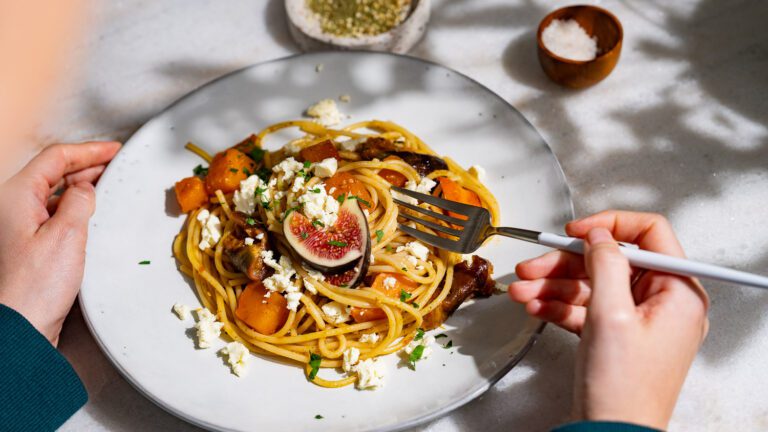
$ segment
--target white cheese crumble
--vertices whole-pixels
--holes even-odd
[[[212,341],[219,337],[221,329],[224,324],[217,321],[217,317],[206,308],[196,309],[198,321],[195,325],[198,347],[201,348],[209,348]]]
[[[243,376],[246,370],[249,358],[249,351],[241,342],[229,342],[225,347],[220,350],[222,354],[227,356],[227,360],[234,374],[238,376]]]
[[[285,159],[276,165],[272,168],[273,172],[278,174],[278,178],[282,181],[286,183],[290,182],[297,172],[302,170],[304,166],[303,163],[296,161],[294,157],[290,157]],[[271,180],[270,182],[270,186],[274,186]]]
[[[307,115],[314,118],[316,122],[324,126],[335,126],[342,122],[342,114],[338,109],[336,102],[332,99],[324,99],[307,108]]]
[[[253,175],[240,182],[240,189],[235,191],[233,195],[233,202],[235,205],[235,210],[246,214],[251,215],[255,212],[257,202],[270,201],[270,192],[267,184],[262,181],[257,175]],[[257,187],[261,193],[257,197],[256,193]]]
[[[313,173],[318,177],[324,178],[333,176],[336,172],[338,167],[338,161],[334,158],[326,158],[320,162],[312,164]]]
[[[327,194],[324,184],[318,182],[315,186],[316,193],[309,189],[297,199],[298,203],[303,204],[302,212],[308,219],[320,221],[324,227],[329,227],[335,224],[338,217],[338,213],[340,205],[337,199],[332,196]]]
[[[403,194],[399,192],[392,190],[391,193],[393,199],[397,199],[403,202],[414,205],[418,205],[418,200],[409,196]]]
[[[343,352],[343,358],[342,369],[348,373],[353,371],[355,366],[359,361],[360,352],[358,348],[352,347]]]
[[[189,306],[183,304],[177,303],[173,305],[173,312],[177,315],[178,319],[183,321],[189,318],[190,309]]]
[[[250,246],[254,244],[254,238],[246,237],[244,240],[244,244],[248,246]]]
[[[339,96],[339,99],[341,102],[348,103],[351,101],[351,96],[347,94],[343,94]]]
[[[322,72],[322,71],[324,68],[324,64],[320,63],[321,64],[317,64],[315,68],[315,71],[318,73]]]
[[[377,342],[380,338],[379,334],[377,333],[367,333],[360,336],[359,341],[361,343],[369,343],[373,344]]]
[[[305,182],[305,178],[300,176],[301,177],[296,177],[293,184],[291,188],[291,192],[296,193],[300,192],[304,187]]]
[[[349,311],[346,306],[336,301],[332,301],[323,305],[321,308],[323,312],[326,316],[329,321],[334,324],[340,324],[345,322],[349,320],[350,316]]]
[[[293,140],[284,146],[286,153],[290,156],[296,155],[300,152],[302,148],[299,144],[301,140]]]
[[[480,181],[484,181],[487,176],[486,170],[481,166],[479,165],[474,165],[467,171],[472,175],[476,178],[476,179]]]
[[[422,339],[418,340],[412,340],[404,349],[406,354],[410,355],[416,347],[420,345],[424,346],[422,354],[419,360],[424,360],[428,358],[433,352],[431,346],[435,342],[435,338],[431,335],[425,335]]]
[[[425,261],[427,260],[429,253],[429,249],[418,241],[414,241],[408,243],[404,246],[397,247],[396,252],[398,253],[403,251],[407,252],[414,257],[420,260]]]
[[[317,294],[317,290],[313,282],[314,281],[324,281],[325,277],[322,273],[316,270],[308,268],[302,264],[302,268],[307,272],[308,276],[303,278],[304,286],[306,290],[313,294]]]
[[[264,238],[264,234],[265,233],[261,232],[254,238],[257,240],[262,240]]]
[[[302,293],[297,291],[292,292],[287,292],[285,296],[287,303],[287,309],[294,311],[296,311],[300,303],[300,299],[302,298]]]
[[[344,151],[352,152],[356,151],[358,146],[368,138],[362,137],[364,138],[348,139],[343,141],[339,141],[340,148]]]
[[[199,247],[201,250],[205,250],[217,244],[221,236],[221,229],[222,229],[220,220],[216,215],[211,214],[206,208],[198,213],[197,220],[202,223],[201,242],[200,240]]]
[[[285,254],[280,257],[279,262],[275,260],[272,250],[261,250],[260,255],[265,264],[275,270],[273,275],[263,280],[264,287],[271,292],[275,292],[286,293],[287,309],[295,311],[298,306],[301,295],[299,291],[299,287],[290,280],[296,273],[291,261]]]
[[[317,294],[317,290],[313,283],[307,278],[305,277],[303,280],[304,288],[309,292],[312,294]]]
[[[405,188],[416,192],[426,194],[430,194],[432,189],[436,186],[437,183],[431,179],[427,178],[428,177],[423,177],[418,184],[411,180],[407,181]]]
[[[391,289],[395,287],[397,283],[397,279],[393,277],[386,277],[383,281],[384,288],[387,289]]]
[[[358,379],[356,385],[357,389],[369,389],[374,390],[384,386],[384,381],[386,369],[384,363],[376,359],[367,359],[359,362],[354,369],[358,375]]]
[[[462,254],[461,257],[463,262],[466,263],[467,266],[471,266],[473,261],[473,255],[471,254]]]

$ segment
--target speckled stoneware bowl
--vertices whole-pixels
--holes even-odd
[[[285,4],[290,32],[297,45],[304,51],[312,51],[336,49],[384,51],[396,53],[406,53],[420,40],[424,33],[430,17],[430,0],[413,0],[407,16],[399,25],[388,31],[374,36],[352,37],[341,37],[323,32],[318,21],[309,8],[306,0],[286,0]]]

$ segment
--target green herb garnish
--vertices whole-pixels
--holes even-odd
[[[255,149],[251,150],[249,154],[252,159],[256,162],[260,162],[263,158],[266,151],[260,148],[253,148]]]
[[[322,415],[318,414],[313,418],[320,420],[318,419],[323,419],[324,417]]]
[[[303,164],[303,168],[306,169],[310,168],[311,164],[311,162],[309,161],[304,161]]]
[[[148,265],[152,262],[148,260],[144,260],[137,263],[140,265]]]
[[[418,303],[414,302],[410,304],[413,305],[411,306],[415,308],[418,309],[420,308],[420,305]]]
[[[343,204],[345,200],[345,194],[342,193],[342,194],[337,197],[337,202],[338,200],[339,204]]]
[[[407,301],[408,299],[412,297],[412,294],[408,292],[403,289],[401,289],[400,296],[400,301],[403,302]]]
[[[381,242],[384,236],[384,232],[381,230],[376,230],[375,233],[377,240],[377,242]]]
[[[271,171],[267,168],[259,168],[255,173],[257,176],[261,178],[264,182],[268,182],[271,175]]]
[[[204,176],[208,174],[208,168],[206,168],[201,165],[197,165],[193,170],[193,173],[196,175],[200,175]]]
[[[414,340],[417,341],[422,340],[425,334],[425,333],[424,329],[420,328],[418,328],[415,335]]]
[[[242,171],[244,174],[250,177],[251,175],[251,173],[247,168],[243,168]]]
[[[303,232],[300,234],[302,239],[304,239],[308,238],[308,234],[307,232]]]
[[[443,348],[448,349],[452,347],[453,345],[453,344],[452,340],[449,340],[446,345],[443,346]]]
[[[316,219],[312,221],[312,225],[318,227],[324,227],[325,225],[319,220]]]
[[[328,245],[340,247],[346,247],[348,243],[344,242],[335,240],[330,240],[326,242]]]
[[[255,190],[255,196],[259,196],[263,194],[267,189],[265,188],[257,187]]]
[[[320,188],[316,188],[314,189],[310,189],[309,192],[316,193],[320,193],[321,191],[321,189]]]
[[[444,333],[440,333],[442,334],[434,335],[435,339],[438,339],[448,337],[448,335]]]
[[[230,168],[229,171],[233,173],[238,173],[239,171],[235,168]]]
[[[299,207],[295,206],[290,208],[284,213],[283,218],[283,220],[285,220],[291,212],[298,210],[298,208]]]
[[[425,347],[424,345],[417,345],[410,354],[409,357],[409,362],[410,362],[413,369],[415,370],[415,363],[421,359],[422,358]]]
[[[368,207],[371,207],[371,204],[367,201],[357,196],[351,195],[347,198],[350,199],[354,199]]]
[[[251,219],[250,217],[246,219],[246,224],[250,226],[254,226],[256,223],[256,222],[252,217]]]
[[[261,204],[265,210],[269,210],[271,209],[271,205],[269,201],[263,201]]]
[[[309,365],[311,369],[310,370],[309,377],[308,375],[309,380],[314,380],[319,370],[322,359],[321,356],[310,352],[310,358]]]

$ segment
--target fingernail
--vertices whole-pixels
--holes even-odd
[[[77,184],[74,186],[88,192],[92,192],[95,190],[94,185],[89,182],[81,182]]]
[[[611,232],[606,229],[601,227],[597,227],[589,231],[587,236],[587,240],[589,244],[611,243],[614,242]]]

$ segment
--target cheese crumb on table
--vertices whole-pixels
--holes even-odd
[[[324,126],[334,126],[341,123],[343,115],[338,109],[336,102],[332,99],[324,99],[307,108],[307,115],[314,118],[316,122]]]
[[[207,308],[202,308],[196,310],[198,320],[195,326],[198,345],[198,348],[209,348],[212,341],[219,337],[222,326],[223,328],[223,323],[218,322],[216,315],[212,314]]]
[[[546,27],[542,33],[542,41],[546,48],[556,55],[568,59],[578,61],[588,61],[596,58],[598,50],[596,37],[590,37],[577,21],[570,19],[568,20],[554,20]]]
[[[339,99],[341,102],[348,103],[351,101],[351,96],[347,94],[343,94],[339,96]]]
[[[234,374],[238,376],[243,376],[246,370],[249,358],[249,350],[241,342],[229,342],[225,347],[220,350],[221,353],[227,356],[227,360]]]
[[[189,306],[183,304],[177,303],[173,305],[173,312],[177,315],[178,319],[183,321],[189,318],[190,308]]]

